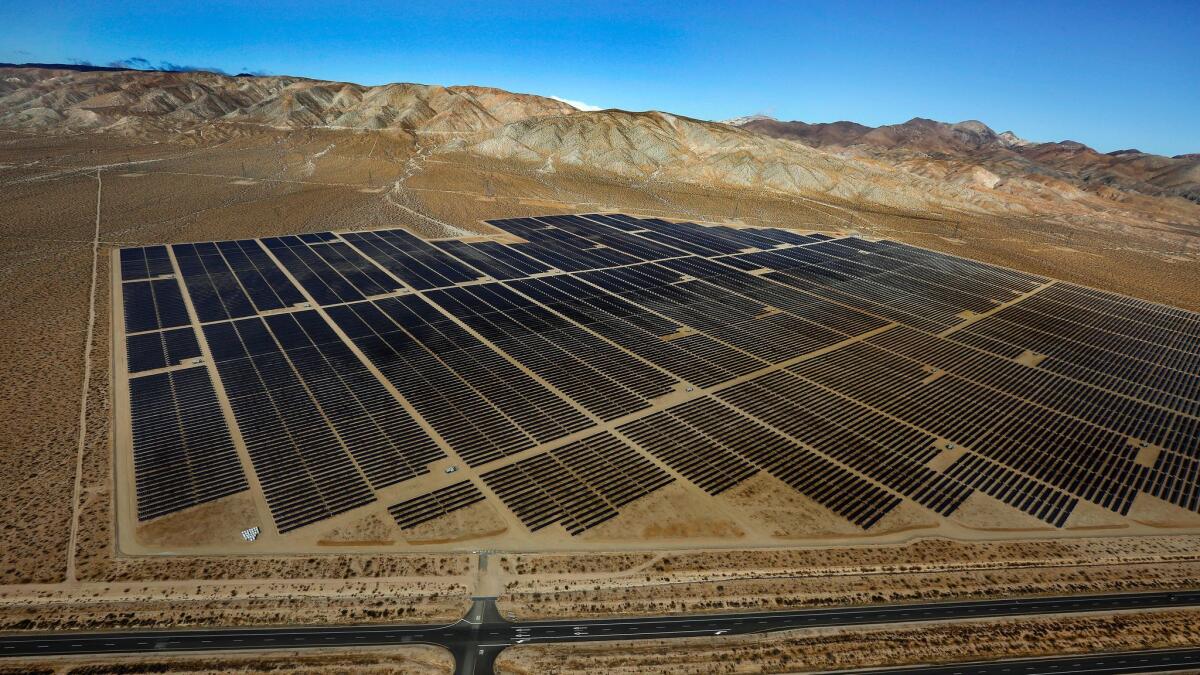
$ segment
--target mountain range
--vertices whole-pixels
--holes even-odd
[[[1200,155],[1159,156],[1131,149],[1102,153],[1075,141],[1036,143],[1024,140],[1009,130],[998,134],[984,123],[973,120],[951,124],[917,117],[901,124],[871,127],[847,121],[813,124],[796,121],[784,122],[763,116],[752,116],[729,121],[734,125],[771,137],[793,140],[814,147],[847,154],[885,158],[901,164],[918,156],[951,164],[966,162],[981,165],[997,177],[981,177],[993,187],[1004,178],[1039,176],[1062,180],[1075,180],[1094,187],[1108,186],[1154,196],[1179,196],[1200,204]]]
[[[552,98],[475,86],[443,86],[401,83],[373,86],[281,76],[229,76],[206,72],[168,72],[0,66],[0,128],[44,134],[96,133],[178,142],[232,138],[262,127],[285,130],[376,131],[411,140],[424,156],[449,155],[511,163],[544,173],[566,170],[644,184],[700,185],[846,202],[876,208],[1043,218],[1056,223],[1083,223],[1184,232],[1200,227],[1200,155],[1165,157],[1129,150],[1105,154],[1075,142],[1031,143],[1010,132],[997,133],[981,122],[946,123],[917,118],[898,125],[871,127],[849,122],[810,124],[753,116],[721,124],[664,112],[582,111]]]

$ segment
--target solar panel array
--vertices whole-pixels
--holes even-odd
[[[461,481],[456,483],[404,501],[389,507],[389,512],[402,529],[411,529],[422,523],[439,518],[454,511],[462,509],[484,500],[484,494],[469,481]]]
[[[1062,528],[1081,501],[1126,515],[1142,493],[1200,512],[1200,315],[897,243],[763,228],[711,226],[607,213],[492,220],[505,238],[424,241],[402,230],[301,235],[120,250],[120,274],[138,517],[146,520],[247,489],[251,474],[263,491],[276,531],[289,532],[386,498],[399,526],[407,529],[494,496],[531,532],[555,525],[576,536],[617,516],[629,503],[679,481],[716,497],[765,473],[865,530],[906,501],[949,517],[976,491]],[[465,464],[453,482],[431,466]]]

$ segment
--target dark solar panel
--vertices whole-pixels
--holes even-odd
[[[673,478],[609,433],[600,433],[518,462],[480,474],[481,478],[530,530],[535,531],[555,523],[561,523],[571,535],[577,535],[618,515],[621,507],[670,483]]]
[[[165,246],[150,246],[143,248],[125,248],[120,250],[120,267],[122,280],[127,281],[152,278],[175,273]]]
[[[508,288],[498,284],[484,284],[430,292],[426,296],[463,321],[481,335],[525,365],[593,413],[605,419],[611,419],[647,407],[650,399],[671,392],[673,379],[639,361],[569,321],[557,316]]]
[[[133,456],[138,519],[146,520],[215,500],[246,489],[247,483],[206,367],[194,367],[130,379],[130,395],[133,443]]]
[[[207,325],[203,331],[211,347],[218,371],[275,522],[281,532],[286,532],[371,502],[374,498],[368,484],[335,431],[323,417],[317,398],[306,386],[259,317]]]
[[[173,279],[157,279],[153,280],[124,283],[122,287],[126,333],[132,333],[189,325],[189,317],[177,282]]]
[[[266,317],[267,325],[329,422],[373,487],[378,489],[428,473],[427,465],[445,456],[436,443],[314,310],[289,314],[279,314]]]
[[[127,336],[127,356],[128,372],[133,373],[177,365],[186,360],[196,358],[202,354],[193,329],[189,326],[182,328],[136,334]]]
[[[218,248],[226,262],[259,312],[292,306],[305,300],[302,295],[256,241],[252,240],[218,242]]]
[[[315,244],[311,247],[299,237],[286,236],[263,239],[264,243],[305,290],[321,305],[326,305],[361,300],[367,295],[379,294],[393,290],[394,284],[375,269],[369,270],[374,276],[362,268],[369,264],[364,260],[357,265],[353,259],[357,255],[347,249],[348,260],[337,252],[327,248],[331,244]],[[332,259],[338,264],[330,264]]]
[[[215,244],[210,242],[195,244],[174,244],[172,248],[193,305],[201,322],[207,322],[255,315],[256,309],[237,278]]]
[[[379,303],[358,303],[329,309],[330,317],[353,341],[379,371],[469,465],[478,465],[530,448],[537,443],[472,386],[469,372],[459,373],[442,361],[435,352],[394,321],[381,307],[392,309],[396,303],[381,301]]]
[[[423,289],[443,287],[480,278],[480,273],[424,241],[403,230],[386,230],[373,232],[347,233],[342,237],[412,288]]]
[[[387,508],[401,529],[411,529],[422,523],[435,519],[484,500],[484,494],[469,481],[462,481],[396,504]]]

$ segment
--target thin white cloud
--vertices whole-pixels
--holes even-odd
[[[549,98],[567,104],[581,111],[598,111],[603,109],[603,108],[580,101],[568,99],[553,95],[547,97]]]

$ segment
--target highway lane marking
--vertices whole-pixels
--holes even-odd
[[[648,635],[664,635],[668,636],[685,634],[704,633],[712,633],[713,629],[699,629],[695,630],[669,631],[660,632],[640,633],[634,634],[632,633],[607,635],[603,637],[624,637],[629,636],[644,637]],[[568,635],[560,636],[537,636],[529,638],[529,641],[550,640],[561,640],[565,639],[570,640],[574,640],[586,636]],[[590,640],[578,640],[581,641],[592,641]],[[600,636],[590,636],[594,638]]]

